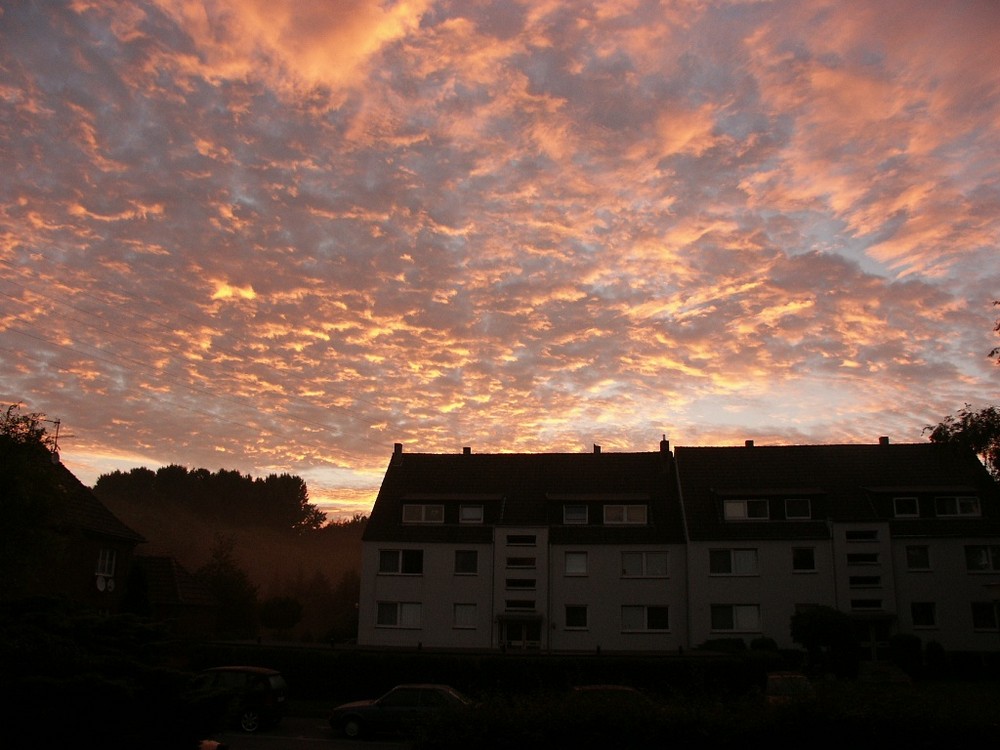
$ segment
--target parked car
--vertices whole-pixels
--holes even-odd
[[[254,666],[224,666],[203,670],[195,679],[194,692],[215,705],[220,725],[238,727],[246,732],[254,732],[279,722],[284,715],[287,695],[287,684],[282,674],[278,670]]]
[[[374,734],[411,734],[430,721],[446,718],[449,711],[458,714],[473,707],[472,701],[450,686],[435,684],[408,684],[397,686],[378,699],[358,701],[341,705],[334,708],[329,717],[330,727],[351,739]]]

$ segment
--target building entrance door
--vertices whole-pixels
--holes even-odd
[[[541,645],[541,622],[537,620],[525,621],[509,621],[501,621],[500,632],[500,641],[503,648],[508,649],[538,649]]]

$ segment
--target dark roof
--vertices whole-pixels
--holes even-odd
[[[147,595],[150,604],[158,605],[215,606],[217,602],[208,590],[173,558],[166,556],[143,556],[134,557],[134,563],[144,576]]]
[[[84,531],[137,543],[144,542],[145,538],[127,526],[104,505],[89,488],[82,484],[76,476],[60,462],[53,465],[53,470],[56,474],[56,482],[60,495],[60,504],[56,521],[60,525],[74,526]]]
[[[493,540],[493,526],[549,526],[551,543],[616,543],[683,542],[684,538],[670,451],[644,453],[458,454],[395,453],[390,462],[364,534],[365,541],[402,541],[487,543]],[[649,504],[647,526],[604,526],[601,505],[615,503]],[[443,524],[402,524],[402,505],[409,503],[429,503],[445,505],[445,515]],[[588,505],[590,522],[585,525],[562,525],[562,508],[565,503]],[[482,524],[459,524],[458,514],[460,504],[482,504],[485,516]]]
[[[828,521],[893,521],[893,534],[951,535],[957,533],[1000,534],[1000,501],[996,484],[973,453],[953,446],[930,443],[912,444],[822,445],[676,448],[676,463],[691,540],[829,538]],[[893,520],[892,497],[902,494],[931,497],[944,494],[973,494],[981,497],[982,519],[945,519],[929,517]],[[771,521],[724,521],[722,513],[723,500],[737,497],[782,499],[809,498],[813,520],[773,520],[784,512],[778,502],[771,505]]]

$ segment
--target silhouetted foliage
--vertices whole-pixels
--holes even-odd
[[[300,477],[287,474],[271,474],[264,478],[254,478],[236,471],[222,469],[214,473],[204,469],[189,470],[182,466],[170,465],[154,471],[144,467],[135,468],[127,472],[117,471],[99,476],[93,490],[101,501],[117,504],[155,505],[163,509],[184,508],[207,520],[220,521],[235,527],[263,526],[300,532],[319,529],[326,521],[326,515],[310,502],[306,483]]]
[[[34,413],[22,414],[18,405],[11,405],[0,414],[0,525],[0,600],[8,600],[32,591],[45,561],[57,557],[61,540],[53,529],[52,506],[58,493],[57,476],[52,470],[52,442],[41,423],[45,415]]]
[[[195,575],[207,588],[218,603],[218,610],[216,634],[223,637],[236,638],[246,638],[255,636],[257,631],[257,586],[253,584],[245,571],[238,566],[234,553],[235,542],[233,537],[217,536],[210,561],[196,571]]]
[[[930,431],[929,439],[933,442],[959,445],[971,449],[981,458],[994,478],[1000,479],[1000,410],[993,405],[977,411],[972,410],[969,404],[965,405],[955,416],[948,416],[936,426],[929,426],[924,429]]]
[[[791,636],[794,642],[801,644],[809,654],[812,666],[830,670],[841,676],[851,676],[857,672],[859,641],[850,616],[833,608],[824,606],[817,606],[795,613],[791,619]]]
[[[993,348],[989,353],[988,357],[997,359],[997,364],[1000,365],[1000,346]],[[1000,334],[1000,319],[999,317],[994,327],[994,331]],[[993,303],[994,306],[1000,306],[1000,300],[995,300]]]
[[[301,621],[303,613],[303,604],[296,599],[287,596],[271,597],[259,605],[259,621],[262,626],[274,630],[284,632],[290,631]]]

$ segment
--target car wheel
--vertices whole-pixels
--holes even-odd
[[[361,720],[355,717],[350,717],[343,722],[342,727],[344,735],[349,738],[356,739],[361,738],[364,733],[364,728]]]
[[[260,728],[261,722],[261,718],[259,712],[253,709],[248,708],[243,710],[240,716],[240,726],[243,731],[249,733],[255,732]]]

